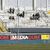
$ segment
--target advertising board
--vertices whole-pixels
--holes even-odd
[[[28,39],[28,36],[10,36],[10,40],[23,40]]]
[[[49,40],[49,35],[41,35],[41,40]]]
[[[9,40],[10,38],[10,36],[0,36],[0,40]]]
[[[28,38],[30,40],[37,40],[41,39],[41,35],[29,35]]]

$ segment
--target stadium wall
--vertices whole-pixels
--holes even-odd
[[[0,35],[0,44],[42,44],[42,43],[46,44],[50,43],[50,35],[43,34],[45,35],[41,35],[35,34],[37,35],[31,35],[23,36],[19,36],[13,35],[15,36],[11,35],[12,36],[8,35],[10,36],[6,35]]]

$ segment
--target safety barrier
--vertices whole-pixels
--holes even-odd
[[[0,44],[42,44],[42,43],[46,44],[50,43],[50,34],[40,34],[42,35],[38,34],[33,34],[35,35],[21,35],[23,36],[19,35],[21,36],[13,35],[0,35]]]

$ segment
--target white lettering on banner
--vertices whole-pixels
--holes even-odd
[[[24,40],[27,39],[29,38],[26,36],[18,36],[18,39],[21,39],[19,40],[24,39]]]
[[[28,36],[10,36],[10,40],[19,40],[17,39],[22,40],[28,39]]]
[[[17,38],[17,36],[12,36],[11,35],[10,40],[16,40]]]

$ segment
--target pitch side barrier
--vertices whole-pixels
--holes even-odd
[[[9,28],[9,32],[15,33],[19,33],[17,32],[22,33],[50,33],[50,28]]]
[[[49,43],[50,45],[50,33],[12,33],[9,32],[5,33],[0,33],[0,44],[42,44],[43,43],[48,44]]]

